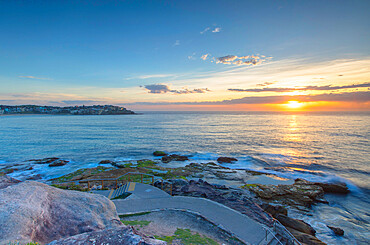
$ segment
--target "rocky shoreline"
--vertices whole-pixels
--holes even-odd
[[[139,172],[154,176],[158,180],[162,178],[164,186],[171,186],[173,195],[189,196],[206,198],[222,204],[240,212],[267,226],[272,226],[276,219],[303,244],[326,244],[315,237],[316,231],[308,224],[302,220],[298,220],[289,216],[289,209],[296,209],[304,212],[310,210],[311,206],[320,203],[328,203],[325,199],[325,193],[335,193],[339,195],[345,195],[350,192],[344,183],[320,183],[299,179],[290,182],[284,181],[279,182],[274,175],[260,172],[241,169],[230,169],[213,162],[205,163],[190,163],[183,167],[171,168],[165,165],[172,161],[187,161],[188,157],[175,154],[170,154],[160,151],[156,151],[152,155],[157,158],[161,157],[160,161],[148,159],[136,161],[122,161],[102,160],[99,167],[94,168],[82,169],[53,180],[49,183],[61,188],[84,191],[89,187],[97,190],[103,186],[93,181],[90,187],[85,184],[74,186],[73,181],[117,178],[129,172]],[[33,159],[21,164],[0,170],[4,174],[16,171],[23,171],[30,167],[26,164],[48,164],[48,167],[56,167],[68,164],[67,160],[56,158],[46,158],[44,159]],[[250,179],[273,179],[278,184],[258,183],[249,184]],[[223,163],[235,162],[239,159],[227,157],[220,157],[216,162]],[[344,231],[339,228],[327,225],[337,235],[343,235]],[[113,183],[107,183],[104,188],[113,188]],[[161,187],[162,181],[156,181],[154,185]],[[35,175],[29,177],[35,179]]]

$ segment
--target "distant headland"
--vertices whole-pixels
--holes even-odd
[[[50,106],[28,105],[20,105],[14,106],[4,105],[0,105],[0,115],[7,114],[45,114],[58,115],[56,114],[65,115],[115,115],[132,114],[136,114],[136,113],[123,107],[116,106],[110,105],[104,105],[82,106],[74,106],[64,107]]]

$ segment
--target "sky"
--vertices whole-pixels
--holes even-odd
[[[279,111],[312,110],[317,111],[370,110],[370,1],[319,1],[315,0],[307,1],[251,1],[247,0],[203,1],[46,1],[0,1],[0,104],[11,105],[30,104],[64,106],[79,105],[110,104],[122,106],[135,110],[228,110]]]

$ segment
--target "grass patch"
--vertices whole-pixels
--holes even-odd
[[[141,160],[137,161],[137,167],[152,167],[156,165],[157,163],[157,162],[150,160]]]
[[[138,213],[130,214],[119,215],[120,218],[124,218],[131,217],[140,216],[152,213],[150,212],[142,212]]]
[[[203,244],[206,245],[217,245],[218,243],[212,239],[208,237],[199,234],[188,229],[180,229],[178,228],[175,232],[173,236],[165,236],[159,237],[161,236],[155,236],[155,238],[161,240],[165,241],[170,244],[175,240],[180,240],[182,244],[187,245]]]
[[[87,174],[90,175],[94,175],[103,172],[115,169],[116,168],[108,167],[99,166],[95,168],[88,168],[80,169],[72,173],[62,176],[58,178],[54,179],[54,181],[59,182],[66,182],[71,180],[75,177],[79,175]]]
[[[126,220],[121,220],[122,223],[126,225],[135,226],[139,226],[141,227],[149,225],[151,222],[152,221],[138,220],[134,220],[130,221]]]
[[[257,187],[257,185],[255,184],[247,184],[240,186],[240,188],[245,189],[252,187]]]

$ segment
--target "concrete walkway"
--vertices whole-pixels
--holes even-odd
[[[166,209],[191,211],[200,215],[229,232],[233,234],[241,240],[248,244],[258,244],[265,236],[266,232],[261,224],[246,216],[234,210],[223,205],[204,198],[199,198],[178,196],[172,197],[165,192],[155,187],[145,184],[137,183],[133,191],[132,189],[132,195],[125,199],[112,200],[116,206],[118,214],[126,214],[143,212]]]

